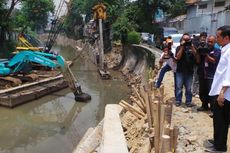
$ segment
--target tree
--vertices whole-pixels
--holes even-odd
[[[124,31],[129,31],[136,30],[134,31],[144,32],[155,33],[159,32],[160,26],[158,23],[154,23],[154,17],[155,13],[158,9],[162,9],[165,12],[171,17],[183,14],[186,8],[184,0],[139,0],[132,2],[125,0],[101,0],[100,2],[104,3],[106,6],[107,17],[106,22],[113,26],[113,31],[115,39],[119,38],[123,30]],[[71,31],[72,27],[76,26],[78,24],[82,24],[81,20],[81,14],[86,14],[86,22],[92,19],[92,13],[92,7],[99,2],[96,0],[73,0],[72,5],[71,12],[68,17],[66,24],[67,29]]]
[[[0,0],[0,46],[1,46],[0,50],[1,56],[7,57],[8,54],[9,56],[9,52],[13,51],[15,48],[15,42],[16,41],[12,40],[12,30],[14,26],[13,21],[12,14],[14,9],[16,5],[20,3],[23,0],[9,0],[11,1],[4,0]],[[8,6],[7,4],[8,1]]]
[[[81,14],[85,14],[83,12],[84,1],[74,0],[70,2],[68,9],[68,14],[65,19],[64,28],[66,34],[70,37],[75,37],[73,38],[78,39],[82,37],[78,35],[81,35],[83,28],[82,30],[83,20]]]
[[[30,26],[32,30],[37,31],[45,28],[48,22],[48,18],[49,14],[53,13],[54,11],[54,4],[52,0],[27,0],[23,2],[22,3],[22,10],[21,10],[23,15],[24,15],[26,20],[29,21],[28,26]]]
[[[174,5],[171,5],[168,11],[168,14],[171,16],[169,17],[174,17],[185,14],[187,9],[186,5],[184,0],[176,0],[175,2],[174,0]]]

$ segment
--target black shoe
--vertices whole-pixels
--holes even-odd
[[[227,153],[227,151],[221,151],[214,148],[214,145],[213,147],[207,148],[206,147],[205,152],[214,153]]]
[[[210,113],[209,116],[211,118],[213,118],[213,113]]]
[[[191,107],[196,106],[192,103],[190,103],[186,104],[187,107]]]
[[[212,139],[208,139],[204,141],[204,147],[207,148],[213,148],[214,146],[214,140]]]
[[[202,107],[197,108],[197,111],[208,111],[210,109],[206,108],[205,108],[201,106]]]
[[[180,103],[176,103],[175,106],[178,107],[182,105]]]

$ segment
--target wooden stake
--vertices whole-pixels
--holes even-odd
[[[162,135],[162,148],[161,153],[166,153],[170,151],[171,151],[170,148],[170,136],[166,135]]]
[[[159,97],[162,104],[164,103],[164,86],[163,85],[161,86],[160,87],[158,90]]]
[[[167,124],[171,124],[172,114],[172,103],[170,104],[165,105],[165,119],[164,119]]]
[[[140,101],[135,98],[136,97],[130,96],[130,99],[137,104],[144,113],[146,113],[146,110]]]
[[[163,129],[164,125],[165,117],[165,105],[162,105],[161,103],[160,108],[160,125],[161,129]],[[161,132],[162,135],[162,130]]]
[[[169,131],[170,129],[170,135],[169,133],[170,139],[170,147],[173,153],[175,151],[174,148],[175,148],[174,143],[174,132],[173,134],[174,130],[174,126],[172,125],[171,124]]]
[[[145,104],[146,108],[147,116],[149,127],[150,128],[154,127],[153,126],[152,118],[150,106],[151,106],[150,103],[149,99],[148,98],[148,94],[147,93],[143,93],[143,95],[142,95],[146,105]]]
[[[128,107],[121,103],[118,104],[123,107],[123,108],[131,113],[135,116],[140,119],[144,117],[140,115]]]
[[[159,148],[160,132],[160,125],[159,127],[160,123],[160,112],[159,105],[160,105],[159,101],[155,100],[153,103],[153,110],[154,108],[153,113],[154,115],[152,116],[156,117],[154,119],[154,131],[155,129],[154,143],[155,153],[159,153]]]
[[[169,124],[165,124],[163,128],[164,128],[163,131],[163,135],[169,135],[170,137],[170,125]]]
[[[173,135],[173,141],[174,151],[176,151],[177,143],[178,136],[179,134],[179,128],[176,126],[174,126]]]
[[[131,105],[126,102],[127,101],[121,100],[121,102],[119,103],[121,103],[128,107],[140,115],[144,117],[145,115],[145,114],[141,112]]]
[[[149,88],[150,87],[145,86],[145,90],[144,92],[143,88],[139,90],[143,91],[141,92],[142,94],[142,96],[144,100],[146,105],[146,109],[148,122],[149,128],[153,128],[153,118],[152,111],[153,113],[152,106],[152,99],[151,92]],[[154,142],[152,138],[148,138],[150,139],[150,143],[152,147],[154,146]]]
[[[145,102],[144,101],[140,95],[135,87],[133,87],[134,92],[136,96],[137,96],[140,101],[143,107],[144,105],[145,107]]]

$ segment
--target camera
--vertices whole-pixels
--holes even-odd
[[[167,55],[163,57],[165,58],[163,59],[167,59],[175,57],[174,56],[174,55],[171,50],[169,50]]]
[[[192,41],[191,40],[187,40],[186,42],[185,40],[184,46],[192,46]]]
[[[209,48],[207,43],[205,42],[200,42],[199,47],[198,45],[197,51],[201,54],[205,54],[209,53]]]
[[[172,57],[174,57],[174,55],[171,50],[169,52],[169,56]]]
[[[172,42],[168,42],[167,44],[169,48],[170,47],[172,46]]]

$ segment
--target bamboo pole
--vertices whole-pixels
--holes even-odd
[[[143,107],[144,105],[145,107],[145,103],[143,99],[140,95],[135,87],[133,87],[134,92],[136,96],[137,96],[140,101]]]
[[[126,106],[122,103],[119,103],[119,105],[123,107],[123,108],[131,113],[135,116],[140,119],[144,117],[140,115],[134,111],[130,108]]]
[[[171,124],[172,116],[172,103],[170,104],[165,105],[165,119],[164,119],[167,124]]]
[[[166,109],[164,108],[167,106],[163,105],[162,104],[161,102],[160,105],[160,127],[163,127],[165,120],[165,115],[166,113],[165,114]]]
[[[170,129],[168,130],[170,130],[170,134],[169,135],[171,139],[170,140],[170,147],[172,150],[173,153],[174,151],[174,147],[175,149],[174,142],[174,127],[171,123]]]
[[[170,151],[171,150],[170,147],[170,136],[166,135],[162,135],[162,148],[161,153],[166,153]]]
[[[145,113],[146,113],[146,111],[144,107],[139,100],[138,101],[135,97],[131,96],[130,95],[130,99],[139,106],[141,110]]]
[[[153,117],[152,102],[152,95],[148,85],[146,85],[144,86],[145,92],[142,87],[140,90],[143,92],[141,92],[146,105],[147,118],[149,127],[150,129],[153,128]],[[151,146],[153,147],[154,145],[154,141],[152,137],[149,137]]]
[[[153,103],[153,113],[155,118],[154,119],[154,132],[155,130],[154,143],[155,153],[159,153],[159,148],[160,132],[160,125],[159,127],[160,123],[160,112],[159,105],[160,105],[159,101],[155,100]]]
[[[165,124],[163,128],[163,133],[161,134],[165,135],[169,135],[170,137],[170,125],[169,124]]]
[[[161,85],[159,89],[159,91],[162,103],[164,102],[164,85]]]
[[[148,96],[148,93],[147,93],[143,91],[143,93],[142,94],[144,95],[142,95],[145,103],[146,105],[145,104],[146,108],[147,116],[149,128],[152,128],[153,126],[152,118],[150,106],[151,106],[150,103]]]
[[[179,134],[179,128],[176,126],[174,126],[173,135],[173,141],[174,151],[176,151],[177,143],[178,136]]]
[[[159,113],[160,113],[159,119],[160,118],[159,124],[160,130],[159,129],[160,134],[159,132],[160,138],[159,142],[160,146],[159,144],[160,150],[161,152],[162,148],[162,142],[163,144],[162,136],[164,131],[162,130],[164,130],[164,126],[165,112],[165,105],[160,105],[162,104],[161,102],[159,107],[160,111]]]
[[[121,103],[128,107],[140,115],[144,117],[145,115],[145,114],[141,112],[131,105],[126,102],[127,101],[121,100],[121,102],[119,103]]]

